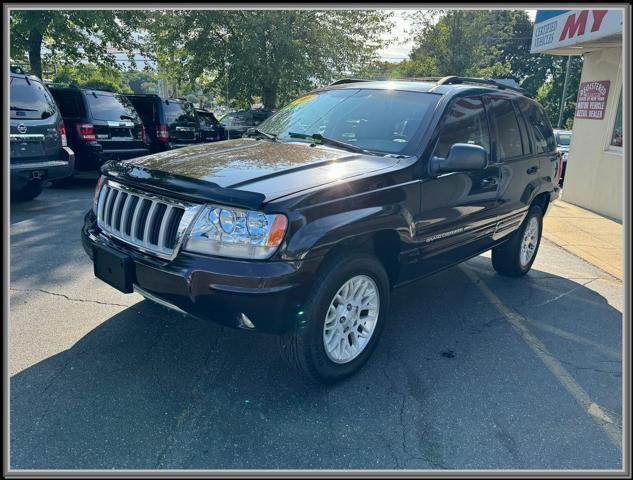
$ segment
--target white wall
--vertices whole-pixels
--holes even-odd
[[[583,119],[575,119],[563,193],[564,200],[595,212],[619,220],[623,217],[623,153],[609,147],[622,86],[622,67],[621,48],[607,48],[584,54],[581,82],[607,80],[611,81],[607,102],[607,106],[603,120]]]

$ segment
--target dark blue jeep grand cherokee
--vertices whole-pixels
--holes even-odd
[[[247,138],[210,143],[104,165],[92,209],[87,213],[82,233],[84,247],[93,260],[95,275],[123,292],[135,291],[170,308],[245,329],[279,334],[282,355],[310,377],[326,382],[336,381],[357,371],[367,360],[389,319],[388,304],[391,289],[445,268],[492,249],[492,264],[499,274],[517,277],[528,273],[538,251],[545,212],[559,193],[560,160],[551,127],[542,108],[519,90],[489,80],[449,77],[436,82],[398,81],[340,81],[295,100],[249,132]]]

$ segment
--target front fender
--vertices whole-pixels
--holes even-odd
[[[396,231],[402,241],[411,241],[415,233],[414,220],[410,211],[402,205],[396,204],[383,206],[370,206],[354,210],[336,213],[319,218],[305,224],[296,231],[289,241],[284,253],[285,260],[295,260],[326,255],[331,249],[340,244],[348,244],[352,246],[365,240],[370,236],[378,232],[387,231]]]

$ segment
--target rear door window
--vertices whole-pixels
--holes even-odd
[[[497,161],[503,161],[524,155],[523,142],[517,117],[513,104],[510,100],[501,98],[487,97],[487,108],[491,111],[492,127],[495,134]]]
[[[10,88],[10,110],[12,119],[44,119],[53,116],[57,111],[55,103],[45,86],[36,80],[17,77],[11,77]]]
[[[468,97],[458,99],[450,106],[443,119],[439,137],[434,152],[434,156],[446,158],[452,145],[458,143],[462,143],[478,145],[483,147],[490,153],[490,140],[488,124],[483,104],[480,97]]]
[[[139,122],[140,120],[132,104],[123,96],[116,94],[103,94],[88,92],[84,93],[89,105],[92,116],[96,120],[121,122],[122,121],[134,121]]]
[[[528,124],[528,128],[532,131],[535,142],[535,153],[542,153],[556,150],[556,142],[552,128],[544,112],[540,106],[525,99],[520,99],[519,104]]]

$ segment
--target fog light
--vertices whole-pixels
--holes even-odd
[[[252,322],[244,313],[240,313],[238,317],[240,324],[241,327],[243,327],[251,329],[255,328],[255,326]]]

